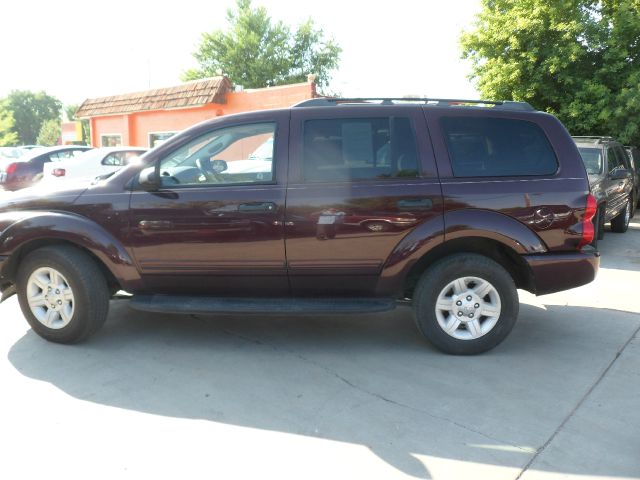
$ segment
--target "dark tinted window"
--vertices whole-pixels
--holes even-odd
[[[463,117],[444,117],[441,122],[450,157],[453,172],[456,177],[517,176],[551,175],[555,173],[558,165],[556,157],[548,140],[542,130],[535,124],[527,121],[497,118]]]
[[[409,118],[387,118],[312,120],[306,121],[304,125],[303,165],[304,179],[308,181],[346,181],[364,179],[403,177],[418,177],[418,158],[414,133]]]
[[[620,168],[624,168],[624,159],[619,151],[619,147],[611,147],[607,149],[608,171],[611,172]]]
[[[631,169],[631,164],[629,156],[622,146],[618,146],[615,148],[616,154],[620,160],[620,163],[621,167],[619,168]]]

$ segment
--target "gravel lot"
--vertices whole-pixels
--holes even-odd
[[[15,297],[0,305],[0,377],[2,381],[0,479],[62,478],[69,479],[165,478],[268,479],[416,478],[463,479],[640,478],[640,212],[625,235],[608,233],[600,245],[603,254],[600,275],[594,283],[572,291],[536,298],[521,291],[521,317],[508,340],[489,354],[464,358],[441,355],[418,336],[408,307],[380,315],[316,318],[292,317],[179,317],[136,313],[122,300],[113,301],[106,328],[84,345],[58,346],[37,338],[22,317]]]

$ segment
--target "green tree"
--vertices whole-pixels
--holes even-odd
[[[37,137],[37,144],[45,146],[52,146],[57,144],[60,138],[61,134],[61,125],[59,120],[55,119],[50,119],[45,121],[42,125],[41,129]]]
[[[472,29],[461,35],[462,57],[472,61],[472,77],[484,98],[527,101],[537,108],[557,115],[573,134],[611,135],[627,143],[640,143],[640,11],[640,3],[636,0],[606,0],[598,1],[576,0],[482,0],[482,8]]]
[[[13,129],[14,125],[14,121],[13,116],[11,111],[7,109],[4,101],[0,103],[0,147],[5,146],[11,146],[16,144],[18,140],[18,135]]]
[[[318,86],[322,87],[327,85],[332,71],[338,66],[341,49],[332,39],[326,39],[321,29],[317,29],[310,18],[294,32],[281,21],[273,22],[264,7],[253,8],[250,0],[237,0],[236,9],[229,9],[227,13],[228,29],[203,34],[201,43],[194,55],[200,64],[199,68],[186,71],[183,75],[183,80],[191,80],[224,74],[228,76],[233,83],[248,88],[258,88],[306,81],[309,74],[315,74]]]
[[[63,109],[68,120],[69,121],[75,121],[77,120],[76,115],[77,109],[78,111],[79,105],[77,104],[70,104],[64,106]]]
[[[39,133],[46,120],[54,120],[59,121],[62,105],[58,99],[47,94],[43,91],[37,92],[14,90],[7,96],[7,108],[12,111],[15,123],[14,130],[18,135],[18,141],[22,144],[32,144],[36,142]]]

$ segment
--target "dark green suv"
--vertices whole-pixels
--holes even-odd
[[[635,210],[634,186],[630,160],[622,144],[611,137],[577,137],[573,137],[580,152],[589,178],[589,182],[592,194],[596,197],[598,208],[595,223],[597,231],[597,239],[603,239],[605,223],[610,221],[612,231],[623,234],[628,228],[629,222]]]

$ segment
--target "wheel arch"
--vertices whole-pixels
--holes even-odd
[[[518,288],[534,292],[535,288],[533,273],[522,255],[546,253],[549,249],[539,236],[530,228],[509,215],[493,211],[474,209],[461,209],[446,213],[437,220],[421,224],[400,242],[386,261],[378,287],[378,294],[403,295],[410,298],[419,276],[433,263],[446,256],[457,253],[477,253],[492,259],[504,267],[511,275]]]
[[[132,259],[117,239],[98,224],[86,218],[73,214],[50,212],[33,212],[18,220],[5,229],[0,237],[0,244],[3,252],[8,252],[9,259],[2,273],[3,277],[14,281],[21,261],[30,253],[45,246],[68,245],[75,247],[89,255],[96,263],[104,274],[110,286],[126,289],[133,289],[141,285],[140,275]]]
[[[23,260],[31,253],[39,249],[47,247],[66,246],[72,247],[77,249],[88,255],[96,264],[104,275],[108,285],[119,290],[122,288],[121,282],[100,258],[91,250],[79,244],[69,240],[57,238],[44,238],[25,242],[11,255],[5,274],[14,281],[17,276],[18,271]]]
[[[412,298],[414,290],[423,272],[439,260],[455,254],[466,253],[478,254],[487,257],[499,264],[511,275],[517,288],[523,289],[531,292],[535,291],[533,273],[525,260],[513,249],[495,240],[484,237],[465,237],[446,241],[436,246],[421,257],[414,263],[405,278],[403,286],[403,293],[406,298]]]

